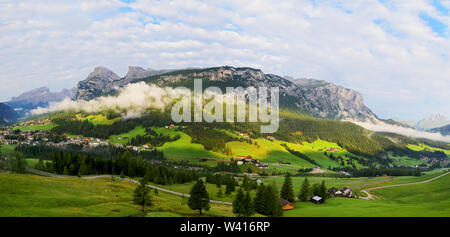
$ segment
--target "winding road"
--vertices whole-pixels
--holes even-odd
[[[414,185],[426,183],[433,181],[449,174],[450,172],[448,172],[441,175],[437,176],[433,178],[422,181],[410,183],[398,184],[389,185],[377,187],[360,190],[366,194],[367,194],[367,197],[360,197],[363,199],[374,199],[377,197],[375,196],[370,194],[369,191],[381,189],[393,187],[404,186]]]
[[[68,178],[79,177],[77,176],[60,175],[56,174],[47,172],[35,169],[30,167],[26,167],[27,172],[39,175],[48,177],[61,178]],[[147,184],[148,187],[153,189],[157,189],[157,190],[175,195],[185,197],[190,197],[190,195],[188,194],[178,192],[170,190]],[[100,178],[111,177],[111,175],[91,175],[87,176],[82,176],[79,178],[86,179],[95,179]],[[118,176],[112,176],[117,179],[139,184],[140,182],[136,180],[127,178],[122,178]],[[210,200],[211,204],[212,203],[227,205],[232,205],[232,203],[228,202],[221,201],[215,200]]]

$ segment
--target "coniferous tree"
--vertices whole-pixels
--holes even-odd
[[[290,202],[294,202],[295,200],[294,193],[293,189],[291,176],[289,172],[287,173],[286,173],[284,182],[281,190],[280,197]]]
[[[320,196],[322,194],[321,191],[321,185],[317,183],[312,186],[312,190],[313,196]]]
[[[299,200],[305,202],[303,201],[308,201],[311,195],[311,190],[309,180],[306,178],[305,178],[302,185],[298,196]]]
[[[325,182],[323,179],[322,182],[320,186],[319,193],[320,193],[320,197],[322,197],[323,201],[324,199],[324,202],[327,197],[327,191],[326,187]]]
[[[69,172],[67,166],[64,166],[63,175],[69,175]]]
[[[199,214],[202,215],[202,210],[204,210],[208,211],[210,208],[210,201],[209,196],[205,187],[202,180],[198,179],[199,180],[195,183],[190,192],[190,196],[188,200],[188,206],[193,210],[199,210]]]
[[[217,191],[217,196],[218,198],[222,198],[223,196],[222,188],[219,188],[218,193]]]
[[[282,216],[282,206],[280,202],[279,201],[279,194],[275,185],[276,184],[272,184],[274,185],[266,186],[266,195],[267,195],[266,199],[267,207],[266,212],[265,214],[269,216],[274,217]]]
[[[246,216],[252,216],[254,213],[254,204],[249,191],[247,191],[245,196],[244,199],[245,207],[243,215]]]
[[[279,198],[277,190],[275,185],[260,185],[258,188],[257,193],[254,200],[254,210],[259,213],[265,215],[274,217],[275,216],[281,216],[282,212],[281,208],[282,208],[280,201],[279,203]]]
[[[233,201],[233,213],[237,214],[238,217],[240,217],[245,211],[246,206],[245,201],[245,195],[241,188],[237,192],[235,199]]]
[[[143,180],[139,183],[141,184],[134,190],[133,198],[133,202],[138,205],[141,206],[142,213],[145,214],[145,207],[150,207],[153,205],[153,201],[150,192],[151,191],[147,184],[145,180]]]

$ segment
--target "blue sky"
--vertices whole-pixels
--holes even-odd
[[[158,69],[228,65],[260,68],[266,73],[321,79],[362,92],[366,104],[378,115],[384,118],[396,117],[417,120],[431,113],[440,112],[450,118],[450,63],[449,16],[450,0],[418,0],[414,1],[374,0],[352,1],[298,0],[250,0],[245,2],[234,0],[221,1],[175,0],[106,0],[54,1],[46,0],[24,1],[7,1],[0,2],[0,83],[0,102],[25,91],[43,86],[56,90],[73,87],[98,65],[106,66],[123,77],[130,65]]]

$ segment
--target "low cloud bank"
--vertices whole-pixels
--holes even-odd
[[[112,110],[121,113],[124,118],[130,118],[139,117],[149,109],[153,108],[158,109],[164,109],[171,101],[171,96],[174,91],[174,89],[168,87],[164,88],[161,88],[154,85],[149,85],[143,82],[130,84],[123,88],[122,88],[118,96],[106,96],[100,97],[87,101],[74,101],[68,98],[67,98],[61,102],[53,103],[47,108],[38,108],[30,112],[33,114],[40,114],[65,110],[82,111],[90,113],[101,112],[107,110]]]
[[[432,133],[404,127],[388,124],[381,122],[374,123],[370,122],[364,122],[350,121],[369,130],[377,132],[388,132],[395,133],[406,136],[416,138],[424,138],[433,140],[446,142],[450,142],[450,136],[445,136],[439,133]]]

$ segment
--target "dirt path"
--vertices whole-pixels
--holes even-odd
[[[27,172],[39,175],[48,177],[61,178],[72,178],[77,177],[79,176],[60,175],[43,171],[35,169],[30,167],[26,167]],[[157,190],[175,195],[185,197],[190,197],[190,195],[188,194],[178,192],[166,189],[151,185],[146,185],[149,187],[153,189],[157,189]],[[109,178],[111,178],[111,175],[90,175],[88,176],[82,176],[79,178],[86,179]],[[115,179],[117,179],[139,184],[140,182],[136,180],[127,178],[122,178],[118,176],[114,176]],[[228,202],[221,201],[215,200],[210,200],[211,203],[214,203],[226,205],[232,205],[232,203]]]
[[[366,196],[368,197],[360,197],[363,199],[374,199],[377,197],[375,196],[370,194],[369,191],[381,189],[393,187],[404,186],[414,185],[426,183],[433,181],[449,174],[450,172],[446,172],[448,173],[445,173],[436,177],[422,181],[410,183],[400,184],[396,184],[383,186],[371,188],[366,189],[362,190],[361,191],[368,195]]]
[[[353,189],[361,187],[368,186],[374,184],[380,183],[388,181],[390,181],[394,178],[392,177],[387,177],[386,179],[378,180],[379,181],[374,181],[367,183],[362,184],[350,187],[350,189]],[[360,182],[359,180],[358,182]]]

